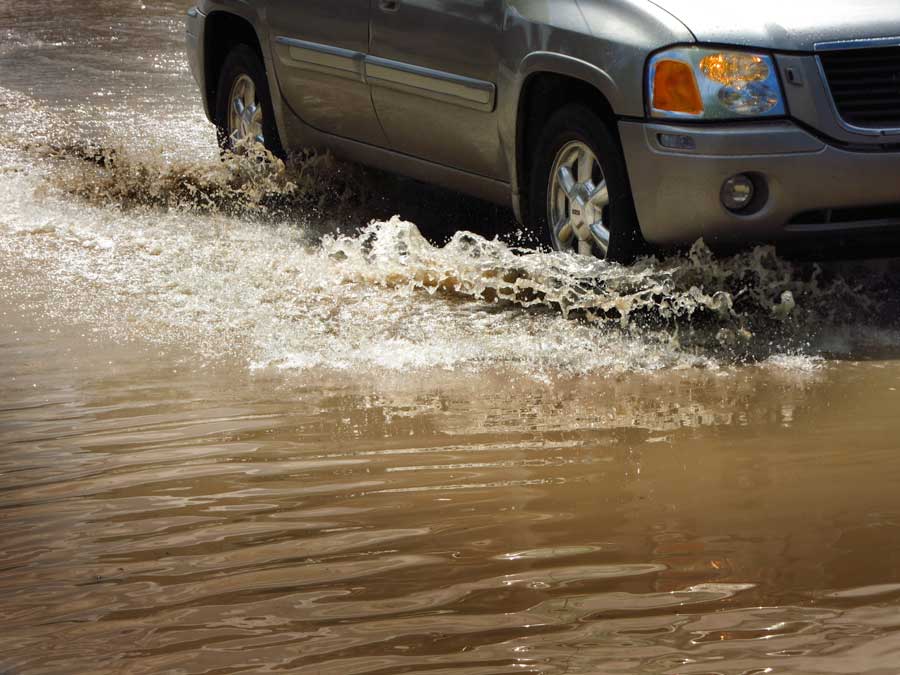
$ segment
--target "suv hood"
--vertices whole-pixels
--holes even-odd
[[[650,0],[682,21],[700,42],[721,43],[764,48],[776,50],[812,51],[817,43],[900,36],[900,2],[896,0],[820,0],[816,2],[804,2],[797,0],[756,0],[752,3],[715,0]]]

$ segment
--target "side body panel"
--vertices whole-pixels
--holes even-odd
[[[508,167],[499,141],[496,100],[506,95],[497,86],[504,15],[504,0],[373,0],[371,57],[366,64],[366,72],[379,118],[393,150],[495,179],[508,180]]]
[[[386,145],[386,139],[375,114],[368,85],[362,72],[362,60],[368,50],[370,9],[370,0],[266,0],[263,4],[281,93],[290,107],[304,122],[321,131],[378,145]]]

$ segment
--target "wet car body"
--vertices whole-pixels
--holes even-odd
[[[572,97],[582,97],[608,123],[620,141],[641,236],[653,245],[680,245],[702,238],[715,245],[786,240],[815,241],[824,235],[881,233],[900,226],[900,5],[893,1],[788,3],[765,0],[748,5],[726,5],[710,0],[445,0],[437,3],[418,0],[304,0],[202,0],[188,18],[189,55],[211,120],[214,116],[216,75],[222,53],[241,31],[253,30],[265,64],[277,128],[286,149],[323,145],[341,156],[509,205],[527,222],[531,139],[556,107]],[[696,116],[655,111],[651,88],[652,66],[658,55],[699,48],[757,55],[771,65],[770,85],[778,91],[778,105],[764,115]],[[745,176],[754,196],[739,208],[729,208],[722,195],[727,181]]]

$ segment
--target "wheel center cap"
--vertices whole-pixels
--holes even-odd
[[[585,223],[589,221],[592,215],[589,199],[590,195],[590,191],[584,183],[574,185],[570,208],[570,213],[573,220],[578,223]]]

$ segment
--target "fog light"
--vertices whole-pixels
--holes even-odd
[[[750,177],[744,174],[740,174],[727,179],[721,188],[721,199],[724,206],[728,209],[734,212],[740,211],[746,208],[752,201],[755,193],[754,184]]]

